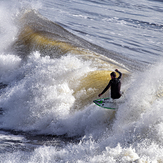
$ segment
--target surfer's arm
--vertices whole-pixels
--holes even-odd
[[[111,85],[111,82],[109,82],[109,83],[106,87],[106,88],[102,91],[103,92],[98,95],[99,97],[107,91]]]
[[[115,70],[119,75],[118,79],[121,79],[122,75],[123,74],[119,71],[118,70],[118,69]]]

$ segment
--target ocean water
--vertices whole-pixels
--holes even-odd
[[[38,162],[47,163],[83,163],[87,162],[96,163],[129,163],[133,162],[138,163],[159,163],[163,162],[163,77],[163,58],[162,54],[163,48],[163,19],[162,15],[163,9],[163,1],[159,0],[144,0],[140,1],[132,0],[109,0],[51,0],[43,1],[1,0],[0,5],[0,41],[1,41],[0,52],[0,162],[6,163],[27,163],[25,162],[34,163]],[[98,98],[98,94],[104,89],[110,79],[110,73],[116,69],[119,69],[123,73],[122,84],[122,90],[125,95],[121,98],[122,102],[116,111],[103,109],[95,105],[92,101]],[[107,97],[111,95],[109,91],[101,97]]]

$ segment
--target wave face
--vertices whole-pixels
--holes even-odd
[[[12,47],[12,51],[16,50],[16,54],[20,55],[23,59],[24,58],[34,51],[39,51],[43,57],[44,56],[47,55],[51,57],[51,58],[55,58],[60,57],[68,53],[72,53],[76,55],[80,55],[80,57],[83,57],[87,59],[91,59],[96,60],[93,58],[97,58],[100,60],[113,64],[123,68],[126,69],[129,67],[131,68],[138,69],[142,66],[137,65],[138,63],[123,56],[100,47],[85,40],[69,32],[59,25],[44,18],[40,15],[34,10],[30,10],[23,13],[21,13],[19,20],[19,28],[18,37],[16,41],[14,43]]]

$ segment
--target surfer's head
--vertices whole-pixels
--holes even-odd
[[[113,72],[109,75],[111,75],[111,78],[115,78],[116,77],[116,73],[114,72]]]

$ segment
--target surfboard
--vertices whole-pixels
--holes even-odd
[[[95,104],[103,108],[108,109],[114,109],[112,110],[118,109],[118,105],[117,107],[116,102],[115,104],[111,98],[103,98],[101,99],[97,99],[93,101]]]

